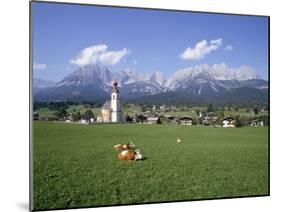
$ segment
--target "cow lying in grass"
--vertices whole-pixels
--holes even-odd
[[[121,152],[118,154],[118,158],[121,160],[125,160],[134,161],[143,159],[143,157],[140,153],[139,149],[135,149],[137,150],[125,150]]]
[[[135,145],[131,142],[128,144],[118,144],[114,146],[114,149],[119,150],[127,150],[135,148]]]

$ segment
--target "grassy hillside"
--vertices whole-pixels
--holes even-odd
[[[268,195],[268,128],[239,128],[231,129],[200,127],[190,127],[167,125],[116,124],[92,125],[61,124],[35,121],[34,127],[34,209],[80,207],[165,201],[186,200],[255,195]],[[131,142],[131,140],[140,147],[145,158],[144,160],[135,162],[121,161],[117,160],[117,152],[113,148],[114,144]],[[176,144],[176,137],[182,138],[182,143]]]

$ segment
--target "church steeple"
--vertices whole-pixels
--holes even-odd
[[[111,109],[112,107],[111,116],[111,121],[114,122],[121,122],[122,120],[122,110],[120,100],[119,94],[120,96],[120,94],[117,81],[115,80],[113,83],[112,91],[111,96]]]
[[[118,84],[116,80],[114,80],[113,85],[112,92],[119,93],[119,90],[117,86],[118,86]]]

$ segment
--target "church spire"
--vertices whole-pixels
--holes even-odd
[[[116,80],[114,80],[113,85],[112,92],[120,93],[119,92],[119,90],[117,86],[118,86],[118,84]]]

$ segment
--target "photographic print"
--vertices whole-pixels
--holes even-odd
[[[31,210],[43,210],[111,206],[242,197],[265,196],[269,195],[269,17],[265,16],[242,15],[110,6],[31,1],[30,6],[31,114],[30,168],[31,184]]]

